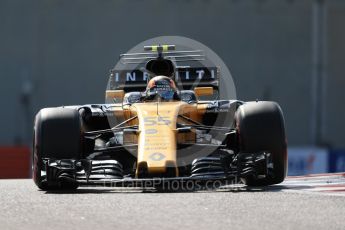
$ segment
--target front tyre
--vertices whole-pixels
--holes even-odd
[[[80,116],[78,111],[79,110],[61,107],[56,108],[47,108],[40,110],[35,119],[33,141],[33,165],[32,169],[33,179],[36,185],[43,190],[68,189],[76,189],[78,186],[76,182],[70,182],[66,181],[57,183],[50,183],[44,174],[43,159],[45,158],[60,159],[79,159],[83,150],[82,148],[83,144],[82,125]]]
[[[287,172],[287,145],[286,141],[284,120],[282,111],[278,104],[274,102],[264,101],[257,102],[248,102],[238,108],[236,115],[236,124],[239,135],[239,148],[240,152],[249,153],[255,153],[265,151],[270,153],[272,158],[273,168],[272,173],[262,179],[258,179],[252,176],[245,178],[247,185],[258,186],[263,186],[281,183],[285,179]]]

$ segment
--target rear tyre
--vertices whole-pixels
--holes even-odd
[[[76,159],[80,158],[82,151],[83,136],[82,134],[81,119],[78,110],[61,107],[56,108],[47,108],[40,110],[35,119],[33,141],[33,179],[35,183],[40,189],[45,190],[68,189],[75,189],[79,186],[76,182],[68,181],[61,181],[61,182],[52,184],[45,180],[46,179],[45,175],[42,175],[43,163],[43,158],[62,159]]]
[[[239,135],[239,144],[240,152],[255,153],[265,151],[271,153],[273,166],[273,170],[272,174],[263,179],[256,179],[250,175],[245,179],[247,185],[256,186],[263,186],[281,183],[285,179],[287,172],[287,147],[283,114],[278,104],[274,102],[262,101],[258,102],[248,102],[238,108],[236,115],[236,124]]]

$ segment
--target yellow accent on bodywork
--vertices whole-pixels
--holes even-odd
[[[106,95],[105,93],[106,100],[112,100],[116,99],[117,100],[122,101],[125,94],[124,90],[106,90]]]
[[[157,51],[158,47],[157,45],[153,46],[152,47],[152,51],[155,52]]]
[[[162,45],[163,49],[163,53],[164,52],[168,51],[168,45]]]
[[[195,86],[194,91],[197,96],[206,96],[213,95],[213,87],[196,87]]]

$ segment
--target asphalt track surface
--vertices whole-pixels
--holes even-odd
[[[345,196],[340,189],[337,193],[327,192],[313,192],[314,187],[304,186],[305,179],[295,178],[280,185],[263,188],[234,188],[215,191],[165,193],[149,191],[116,189],[110,188],[81,188],[74,192],[46,192],[38,190],[32,180],[0,180],[0,229],[117,229],[345,229]]]

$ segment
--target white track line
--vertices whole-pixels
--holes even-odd
[[[341,196],[345,196],[345,173],[335,173],[333,174],[321,174],[302,176],[293,177],[289,177],[281,184],[287,188],[282,191],[287,192],[309,193],[307,194],[315,193],[324,195]]]

